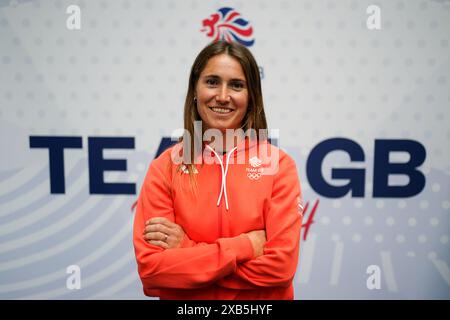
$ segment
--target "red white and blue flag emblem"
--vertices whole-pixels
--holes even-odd
[[[202,21],[203,28],[200,31],[205,32],[207,36],[213,39],[213,41],[224,40],[228,42],[237,42],[245,46],[249,47],[254,44],[253,29],[249,22],[241,17],[240,13],[232,8],[226,7],[218,9],[217,13],[212,14],[209,18]]]

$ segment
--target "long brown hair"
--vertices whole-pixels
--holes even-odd
[[[235,42],[215,41],[206,46],[197,56],[192,66],[189,79],[188,89],[185,101],[184,110],[184,126],[185,132],[190,134],[190,155],[191,162],[185,164],[190,176],[191,186],[197,187],[194,173],[195,167],[193,160],[195,156],[194,142],[197,138],[197,144],[202,146],[202,136],[194,136],[194,122],[202,120],[198,112],[196,102],[194,99],[197,83],[202,72],[211,58],[217,55],[226,54],[237,60],[240,64],[243,70],[246,79],[249,96],[248,108],[242,122],[241,127],[245,133],[249,129],[255,129],[258,141],[260,138],[260,129],[267,129],[267,123],[264,109],[259,68],[252,54],[246,47]],[[183,141],[182,137],[179,141]]]

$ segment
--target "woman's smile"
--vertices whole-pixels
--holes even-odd
[[[220,116],[227,115],[228,115],[234,111],[233,109],[226,107],[209,107],[209,109],[213,111],[215,113],[219,114]]]

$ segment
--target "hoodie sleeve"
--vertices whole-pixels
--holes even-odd
[[[297,267],[299,252],[299,243],[302,218],[302,207],[298,206],[301,199],[300,184],[298,178],[296,166],[294,160],[285,154],[284,157],[280,157],[279,170],[274,179],[271,199],[265,214],[265,222],[267,242],[264,247],[264,254],[254,259],[242,263],[238,265],[234,273],[218,281],[218,284],[224,287],[238,289],[254,289],[260,287],[289,286],[293,280]]]
[[[144,239],[142,234],[147,220],[154,217],[164,217],[174,222],[173,204],[170,190],[169,173],[164,167],[170,159],[162,159],[158,158],[152,162],[143,183],[139,197],[134,222],[133,239],[138,270],[144,289],[155,289],[170,288],[187,289],[198,288],[209,285],[226,276],[235,272],[238,263],[253,259],[253,248],[248,236],[244,234],[231,238],[222,238],[211,244],[202,243],[187,247],[165,250],[157,246],[147,243]]]

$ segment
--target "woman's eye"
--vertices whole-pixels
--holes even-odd
[[[206,82],[207,85],[213,86],[218,84],[218,81],[215,79],[207,79]]]
[[[233,83],[232,86],[233,89],[237,89],[239,90],[244,88],[244,84],[240,82],[235,82],[237,83]]]

